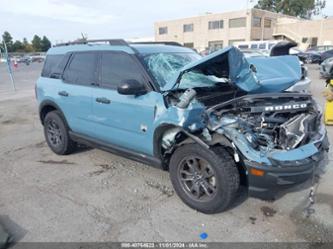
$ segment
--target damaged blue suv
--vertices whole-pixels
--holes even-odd
[[[175,43],[128,43],[122,40],[96,40],[76,43],[59,44],[48,51],[42,74],[36,85],[36,93],[39,106],[39,112],[47,144],[55,154],[63,155],[71,153],[77,145],[82,143],[118,154],[131,159],[168,170],[175,190],[179,196],[188,206],[205,213],[215,213],[227,209],[233,201],[241,183],[246,184],[250,195],[268,198],[280,190],[310,178],[328,149],[328,142],[325,128],[321,122],[322,114],[311,95],[284,91],[301,80],[301,68],[297,57],[292,56],[260,57],[246,58],[236,47],[228,47],[203,58],[192,50]]]

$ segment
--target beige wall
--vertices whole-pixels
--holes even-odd
[[[254,27],[252,24],[251,33],[251,40],[270,40],[272,39],[273,29],[277,22],[277,19],[283,16],[285,16],[280,14],[267,11],[264,11],[256,9],[252,9],[252,17],[260,17],[261,19],[261,27]],[[264,26],[265,21],[263,20],[267,19],[271,20],[271,27],[269,28]],[[290,17],[285,17],[286,19],[290,19]]]
[[[254,9],[245,10],[215,14],[209,14],[202,16],[193,17],[175,20],[155,22],[155,41],[175,41],[182,44],[187,43],[193,43],[195,48],[199,51],[205,50],[208,46],[209,42],[219,41],[223,41],[223,46],[226,46],[235,41],[268,40],[285,38],[296,41],[301,47],[306,48],[310,42],[306,43],[302,43],[302,38],[318,37],[317,45],[333,45],[333,18],[318,20],[307,20],[262,10]],[[246,27],[234,28],[229,28],[229,20],[235,18],[242,18],[246,18]],[[223,29],[208,30],[208,22],[215,20],[224,20],[224,25]],[[193,24],[194,28],[193,32],[183,32],[183,24]],[[261,17],[261,27],[253,27],[253,17]],[[168,33],[163,35],[159,35],[159,27],[168,27]],[[264,27],[264,19],[271,19],[271,28]]]
[[[333,18],[324,19],[318,20],[301,20],[297,19],[292,21],[288,20],[282,18],[278,20],[274,30],[274,35],[278,36],[279,35],[284,34],[287,38],[295,40],[297,42],[302,42],[302,38],[307,37],[318,37],[318,45],[333,45]]]
[[[194,43],[194,47],[198,50],[201,51],[209,47],[208,46],[209,42],[216,41],[223,41],[223,45],[226,46],[235,41],[245,41],[265,39],[265,40],[272,39],[273,29],[274,25],[277,21],[277,17],[283,16],[279,14],[261,10],[253,9],[245,10],[215,14],[208,14],[203,16],[193,17],[175,20],[155,22],[155,41],[176,41],[182,44],[187,43]],[[229,20],[235,18],[242,18],[246,18],[246,27],[233,28],[229,28]],[[224,20],[224,25],[223,29],[209,30],[208,25],[209,21],[213,21],[216,20]],[[257,16],[262,17],[261,27],[252,27],[252,16]],[[192,22],[194,26],[194,32],[183,32],[183,24],[191,24]],[[264,28],[264,18],[269,18],[272,20],[272,24],[271,28]],[[159,35],[159,27],[168,27],[168,34]]]
[[[248,25],[250,25],[250,12],[245,10],[241,11],[231,12],[220,14],[208,14],[204,16],[195,17],[169,21],[155,22],[155,41],[176,41],[182,44],[194,42],[194,47],[201,51],[208,47],[208,43],[211,41],[223,41],[224,46],[228,44],[229,40],[250,40],[250,29],[248,29]],[[229,25],[228,20],[234,18],[238,18],[243,17],[247,18],[247,27],[233,28],[228,28]],[[213,21],[222,20],[224,21],[224,25],[223,29],[208,30],[208,25],[209,21]],[[194,32],[183,32],[183,25],[192,23],[194,24]],[[163,35],[159,35],[159,27],[163,27],[168,26],[168,34]]]

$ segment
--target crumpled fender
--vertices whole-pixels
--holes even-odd
[[[207,125],[207,120],[205,119],[206,115],[205,112],[205,108],[202,104],[195,100],[192,100],[189,106],[183,109],[176,106],[171,106],[168,108],[158,108],[156,113],[155,120],[154,124],[155,128],[161,125],[165,125],[167,124],[181,127],[185,130],[191,132],[205,128]]]
[[[248,58],[249,63],[253,64],[256,68],[256,76],[259,82],[260,87],[252,91],[257,93],[274,92],[279,92],[287,89],[293,85],[300,80],[302,75],[300,63],[297,57],[292,55],[285,55],[287,56],[263,57],[256,57]]]

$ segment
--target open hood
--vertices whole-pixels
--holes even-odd
[[[275,45],[272,48],[270,52],[270,56],[274,56],[289,55],[290,48],[296,47],[297,45],[297,43],[288,41],[282,41],[280,42],[279,42]]]
[[[231,82],[241,89],[247,92],[280,92],[290,87],[301,79],[301,67],[298,58],[295,56],[258,57],[248,58],[246,59],[241,51],[234,47],[228,47],[204,57],[199,60],[189,64],[182,68],[177,75],[176,80],[169,85],[170,89],[181,87],[183,75],[189,72],[202,73],[200,74],[215,76],[219,78],[229,78]]]

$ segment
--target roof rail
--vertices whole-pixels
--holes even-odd
[[[181,43],[170,41],[159,41],[157,42],[129,42],[129,44],[160,44],[165,45],[180,46],[184,46],[180,44]]]
[[[104,42],[109,44],[110,45],[117,46],[115,45],[124,46],[128,46],[128,44],[125,40],[121,39],[97,39],[95,40],[88,40],[76,41],[64,43],[60,43],[55,45],[54,47],[64,46],[75,45],[85,44],[98,43]]]

